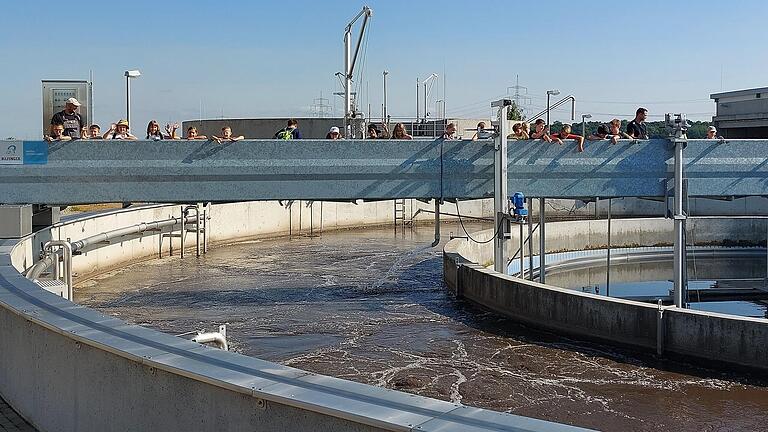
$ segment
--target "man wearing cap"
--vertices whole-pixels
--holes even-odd
[[[64,124],[64,130],[63,135],[67,136],[73,139],[81,139],[81,131],[85,124],[81,116],[76,112],[80,105],[79,101],[73,97],[68,99],[65,104],[65,109],[55,114],[54,115],[51,120],[51,125],[58,124]]]
[[[706,135],[706,139],[724,139],[720,136],[717,136],[717,130],[715,126],[709,126],[707,129]]]

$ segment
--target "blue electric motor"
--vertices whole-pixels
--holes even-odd
[[[513,209],[513,213],[515,217],[522,218],[528,216],[528,211],[525,207],[525,198],[524,194],[520,192],[516,192],[512,197]]]

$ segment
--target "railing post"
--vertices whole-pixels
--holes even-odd
[[[674,149],[675,153],[674,160],[674,175],[675,179],[674,188],[674,289],[674,300],[675,306],[681,308],[685,307],[685,288],[686,282],[684,277],[684,273],[686,262],[685,258],[686,250],[684,239],[685,227],[685,215],[683,211],[684,194],[683,187],[683,149],[686,144],[686,139],[674,139]]]
[[[539,256],[539,283],[545,283],[545,262],[546,250],[545,227],[546,222],[545,211],[545,198],[541,197],[539,200]]]
[[[508,99],[502,99],[491,103],[492,107],[498,108],[499,132],[495,140],[494,189],[494,201],[495,227],[496,235],[494,239],[494,270],[507,275],[507,254],[505,242],[510,232],[510,222],[507,216],[508,206],[508,172],[507,137],[508,133],[507,122],[507,114],[512,101]]]
[[[677,308],[686,308],[686,296],[687,282],[685,273],[686,265],[685,227],[686,215],[683,208],[687,193],[684,189],[683,181],[684,175],[684,168],[683,151],[687,144],[687,122],[684,114],[666,114],[665,123],[671,137],[674,148],[674,212],[673,216],[674,224],[674,303]]]

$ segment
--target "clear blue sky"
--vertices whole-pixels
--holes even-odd
[[[587,2],[437,1],[369,0],[373,13],[361,84],[361,107],[371,104],[373,118],[380,116],[382,97],[382,70],[388,69],[388,112],[395,117],[415,114],[415,80],[436,72],[441,78],[431,96],[430,111],[435,112],[434,100],[445,98],[448,116],[489,116],[488,101],[505,93],[517,74],[531,97],[531,111],[544,106],[546,89],[554,88],[577,97],[577,114],[592,113],[601,121],[617,115],[629,116],[639,104],[648,107],[654,116],[670,111],[689,113],[689,118],[708,120],[715,109],[709,93],[768,85],[768,58],[765,54],[768,38],[764,20],[768,13],[768,3],[754,0],[737,2],[707,1]],[[104,126],[124,116],[124,69],[140,69],[143,75],[133,83],[133,131],[142,131],[150,118],[162,121],[217,117],[307,116],[321,92],[341,115],[341,99],[330,94],[341,89],[333,73],[342,70],[342,35],[344,26],[365,4],[357,1],[155,1],[135,0],[116,3],[99,1],[55,2],[5,1],[0,16],[2,62],[0,88],[5,107],[0,118],[0,137],[39,138],[42,79],[86,79],[93,70],[96,121]],[[554,113],[554,119],[568,120],[568,109]]]

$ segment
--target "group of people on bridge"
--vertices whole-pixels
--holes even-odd
[[[628,122],[625,130],[621,130],[621,122],[618,118],[599,126],[596,133],[585,136],[572,133],[572,126],[564,123],[559,132],[551,133],[545,121],[539,118],[532,125],[525,121],[515,123],[507,138],[514,140],[541,140],[563,145],[565,140],[575,140],[579,152],[583,152],[585,140],[610,140],[613,145],[621,139],[635,140],[640,139],[648,139],[646,121],[648,109],[639,107],[632,121]],[[130,132],[129,121],[122,119],[112,125],[104,134],[98,124],[86,125],[78,111],[81,104],[74,98],[69,98],[65,104],[65,109],[52,116],[49,134],[44,136],[48,142],[81,139],[116,140],[135,140],[140,139]],[[220,134],[211,136],[201,135],[195,126],[188,127],[183,138],[177,135],[179,124],[166,124],[163,131],[156,119],[148,122],[145,140],[211,140],[219,143],[238,141],[244,139],[244,135],[234,135],[230,126],[222,126]],[[408,133],[404,123],[396,123],[390,133],[386,123],[381,123],[383,131],[376,124],[372,123],[367,126],[367,139],[412,140],[413,136]],[[302,139],[297,119],[289,119],[286,127],[274,133],[274,138],[283,140]],[[472,140],[493,138],[497,133],[492,129],[486,129],[486,122],[479,122]],[[440,138],[447,140],[461,139],[456,136],[457,128],[455,123],[449,122]],[[333,126],[326,135],[326,139],[335,140],[344,139],[339,127]],[[707,130],[707,139],[719,139],[716,128],[710,125]]]

